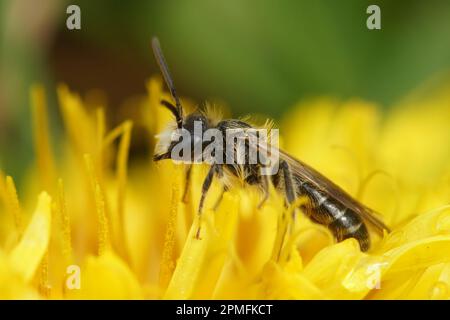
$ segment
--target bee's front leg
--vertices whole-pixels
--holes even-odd
[[[190,186],[190,182],[192,173],[192,164],[189,164],[185,175],[185,186],[182,199],[183,203],[187,203],[188,201],[188,194]]]
[[[206,177],[203,183],[201,197],[197,213],[199,218],[199,226],[197,230],[196,237],[198,239],[200,239],[201,219],[201,216],[206,195],[211,186],[213,179],[213,178],[215,174],[219,174],[220,176],[221,169],[220,165],[214,164],[210,167],[210,168]]]

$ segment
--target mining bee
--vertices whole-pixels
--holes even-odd
[[[370,238],[367,225],[372,226],[379,234],[383,235],[385,230],[389,233],[389,228],[379,219],[374,211],[353,198],[340,187],[314,169],[280,149],[277,170],[273,175],[262,175],[260,168],[267,164],[246,162],[239,164],[229,164],[210,162],[209,170],[203,183],[200,201],[197,214],[201,215],[205,198],[215,176],[223,182],[223,191],[228,190],[230,177],[238,177],[246,184],[260,187],[264,195],[260,207],[268,197],[270,183],[285,196],[286,206],[292,205],[297,198],[305,196],[308,200],[307,205],[303,205],[302,210],[313,222],[326,226],[333,234],[338,242],[342,241],[348,238],[354,238],[358,241],[362,251],[367,251],[370,247]],[[224,133],[230,129],[252,129],[251,125],[245,121],[233,119],[214,119],[208,115],[208,112],[200,111],[185,115],[178,95],[157,38],[152,38],[152,47],[155,57],[167,86],[176,104],[164,100],[160,103],[171,112],[175,118],[175,122],[165,133],[161,134],[153,160],[158,161],[165,159],[172,159],[171,153],[179,140],[166,138],[175,130],[181,129],[188,133],[192,138],[190,143],[195,144],[194,122],[200,123],[203,130],[214,128]],[[186,189],[191,175],[191,164],[186,171]],[[246,145],[250,150],[261,146],[246,141]],[[194,163],[194,155],[192,150],[191,158]],[[199,237],[200,226],[195,236]]]

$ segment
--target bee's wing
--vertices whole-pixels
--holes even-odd
[[[377,213],[373,210],[367,207],[353,198],[340,187],[311,167],[304,163],[294,158],[287,153],[271,145],[269,149],[267,144],[261,144],[259,140],[256,146],[249,146],[251,147],[264,150],[269,154],[278,151],[280,159],[286,161],[291,169],[293,176],[302,181],[307,181],[336,201],[358,214],[366,221],[372,225],[377,232],[383,235],[383,230],[390,232],[389,228],[385,225]],[[248,135],[244,135],[244,139],[248,138]],[[249,132],[249,134],[255,134],[250,132]]]
[[[288,162],[294,176],[304,181],[305,180],[309,182],[317,188],[321,190],[334,199],[355,212],[360,215],[363,219],[371,224],[378,233],[383,234],[383,230],[390,232],[389,228],[384,224],[381,218],[377,217],[379,214],[359,202],[352,197],[340,187],[314,169],[302,162],[294,158],[285,152],[280,150],[280,158]]]

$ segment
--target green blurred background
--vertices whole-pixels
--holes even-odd
[[[37,82],[45,84],[53,116],[53,137],[57,141],[60,123],[56,109],[55,84],[64,82],[83,95],[93,89],[99,89],[106,93],[111,122],[117,122],[117,110],[128,98],[145,94],[145,81],[153,74],[158,72],[150,50],[151,35],[159,36],[179,91],[199,102],[204,100],[223,101],[232,109],[234,116],[249,113],[265,113],[277,118],[299,100],[319,95],[328,95],[344,98],[357,96],[378,103],[386,108],[424,82],[447,77],[450,66],[450,0],[415,1],[311,0],[307,1],[293,0],[237,0],[215,1],[208,0],[122,1],[0,0],[0,168],[19,179],[33,158],[29,100],[29,86]],[[381,7],[382,30],[368,30],[366,26],[366,9],[372,3]],[[82,30],[71,30],[66,29],[66,9],[69,4],[80,5]]]

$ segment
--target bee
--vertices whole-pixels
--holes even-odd
[[[259,207],[268,199],[270,183],[284,195],[286,206],[291,206],[298,197],[306,197],[309,201],[302,207],[302,211],[314,222],[326,226],[332,233],[338,242],[354,237],[358,242],[362,251],[367,251],[370,247],[370,236],[368,230],[368,224],[377,232],[383,236],[384,231],[390,232],[389,228],[377,217],[377,213],[355,199],[333,182],[311,167],[282,150],[278,150],[279,154],[277,170],[273,175],[261,175],[261,167],[265,165],[261,159],[256,163],[250,163],[246,154],[244,163],[236,164],[209,162],[210,166],[202,186],[201,196],[197,214],[201,215],[206,195],[215,177],[223,182],[223,192],[228,191],[230,177],[241,177],[245,184],[258,186],[263,192],[263,197],[258,206]],[[179,140],[175,139],[169,140],[167,138],[173,130],[180,129],[187,131],[195,141],[194,122],[200,123],[203,130],[214,128],[224,133],[229,129],[252,129],[251,125],[244,120],[230,119],[217,120],[210,117],[207,112],[198,111],[184,116],[184,111],[158,40],[155,36],[152,40],[153,52],[166,84],[175,103],[164,100],[160,103],[169,110],[175,118],[175,122],[169,131],[159,136],[165,136],[166,138],[160,140],[153,158],[155,162],[166,159],[172,159],[172,152]],[[191,174],[191,165],[187,165],[185,193],[186,192]],[[249,149],[261,147],[257,144],[252,144],[246,141],[246,145]],[[200,226],[195,237],[199,238]],[[194,153],[190,155],[193,161]]]

